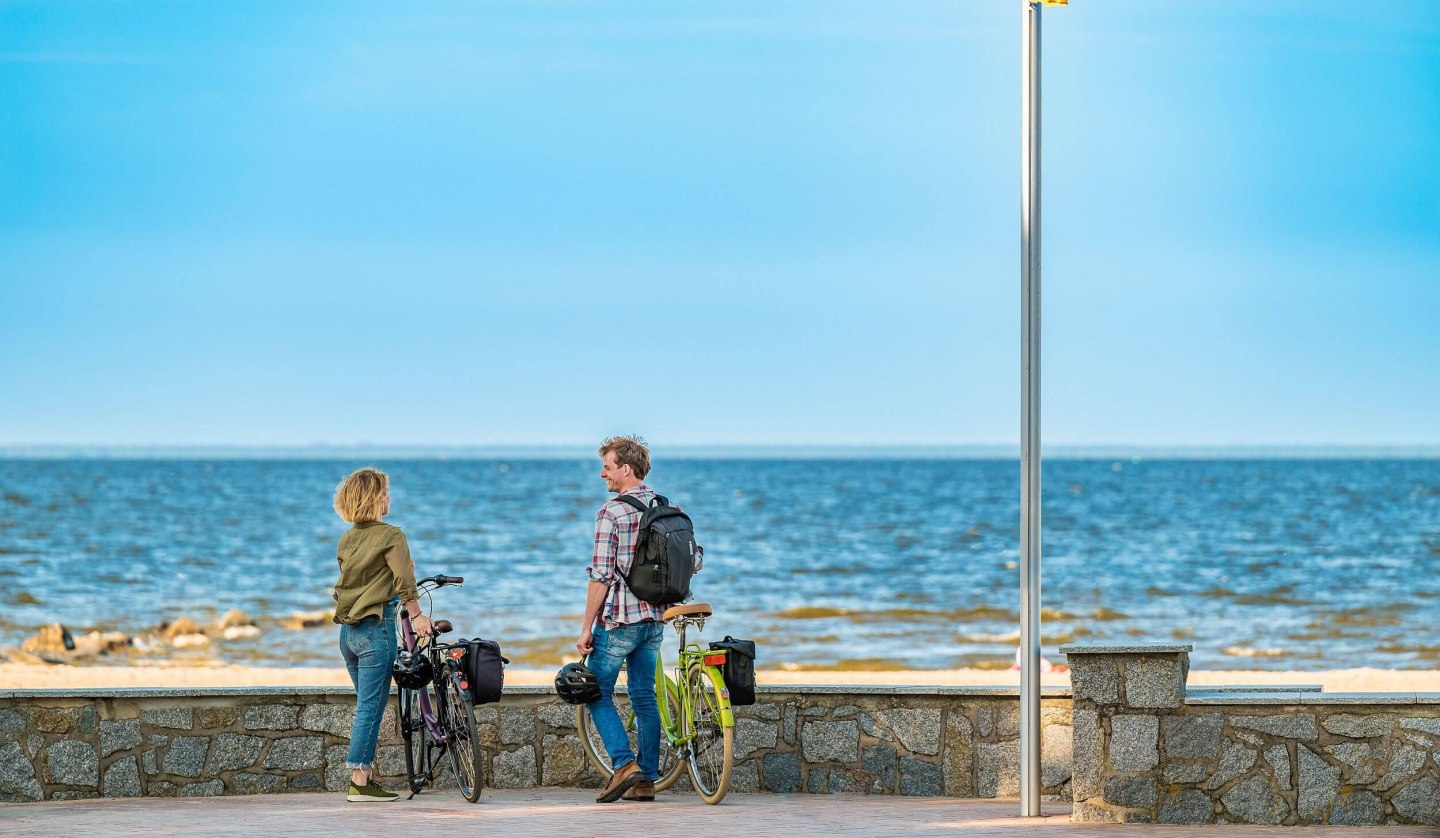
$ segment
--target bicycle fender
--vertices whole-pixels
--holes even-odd
[[[720,715],[722,728],[734,728],[733,710],[730,703],[728,686],[724,682],[723,674],[717,666],[706,666],[704,670],[724,700]]]

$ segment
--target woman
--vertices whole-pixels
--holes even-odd
[[[396,651],[396,606],[404,604],[418,636],[431,634],[430,620],[421,613],[413,565],[403,531],[380,520],[390,512],[389,477],[376,468],[363,468],[349,475],[337,488],[333,506],[342,519],[354,525],[340,539],[337,555],[340,573],[333,592],[336,603],[334,622],[341,624],[339,646],[358,698],[346,764],[352,773],[346,800],[353,802],[382,802],[396,799],[399,795],[383,790],[373,779],[375,755],[381,722],[388,699]]]

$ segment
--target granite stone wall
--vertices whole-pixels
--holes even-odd
[[[1440,824],[1440,693],[1324,694],[1316,688],[1186,690],[1189,646],[1097,647],[1063,647],[1069,658],[1074,689],[1073,821],[1117,822],[1295,824]]]
[[[353,713],[353,693],[343,689],[272,689],[13,691],[0,693],[0,801],[29,801],[92,797],[193,796],[343,789],[348,780],[346,750]],[[1019,718],[1016,690],[1001,688],[935,688],[791,687],[761,688],[757,705],[736,709],[734,790],[739,792],[858,793],[992,797],[1018,794]],[[501,703],[478,708],[477,721],[486,759],[487,787],[599,786],[601,777],[585,762],[571,708],[544,688],[511,688]],[[1044,793],[1069,799],[1071,742],[1069,691],[1050,689],[1044,702]],[[398,790],[405,765],[391,702],[382,730],[377,762],[382,780]]]

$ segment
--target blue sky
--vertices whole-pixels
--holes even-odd
[[[55,2],[0,2],[0,444],[572,444],[635,429],[659,444],[950,444],[1015,442],[1019,423],[1019,2],[691,2],[277,3]],[[1045,13],[1045,439],[1067,444],[1438,444],[1440,431],[1440,22],[1411,6],[1367,2],[1077,2]]]

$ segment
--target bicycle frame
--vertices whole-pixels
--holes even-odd
[[[426,689],[412,691],[417,693],[422,717],[428,733],[433,740],[447,745],[452,735],[440,727],[437,716],[430,700],[430,691]],[[403,646],[412,654],[421,652],[419,640],[413,629],[410,614],[401,609],[401,630]],[[442,661],[433,659],[441,656],[436,655],[434,646],[424,652],[432,655],[432,664],[442,664]],[[443,661],[443,665],[448,665],[448,661]]]
[[[686,628],[693,623],[701,632],[706,618],[700,617],[680,617],[673,622],[679,635],[680,654],[673,681],[664,670],[663,654],[657,657],[656,672],[657,691],[663,684],[665,690],[673,690],[678,697],[680,720],[668,719],[668,702],[658,701],[662,719],[662,729],[673,747],[686,745],[695,739],[696,731],[682,729],[683,725],[678,722],[691,720],[693,708],[693,699],[688,690],[679,689],[685,681],[685,673],[698,664],[713,683],[722,700],[722,705],[717,709],[722,727],[729,728],[734,726],[733,710],[728,700],[729,694],[722,672],[718,666],[705,663],[706,656],[711,653],[698,644],[686,642]]]

